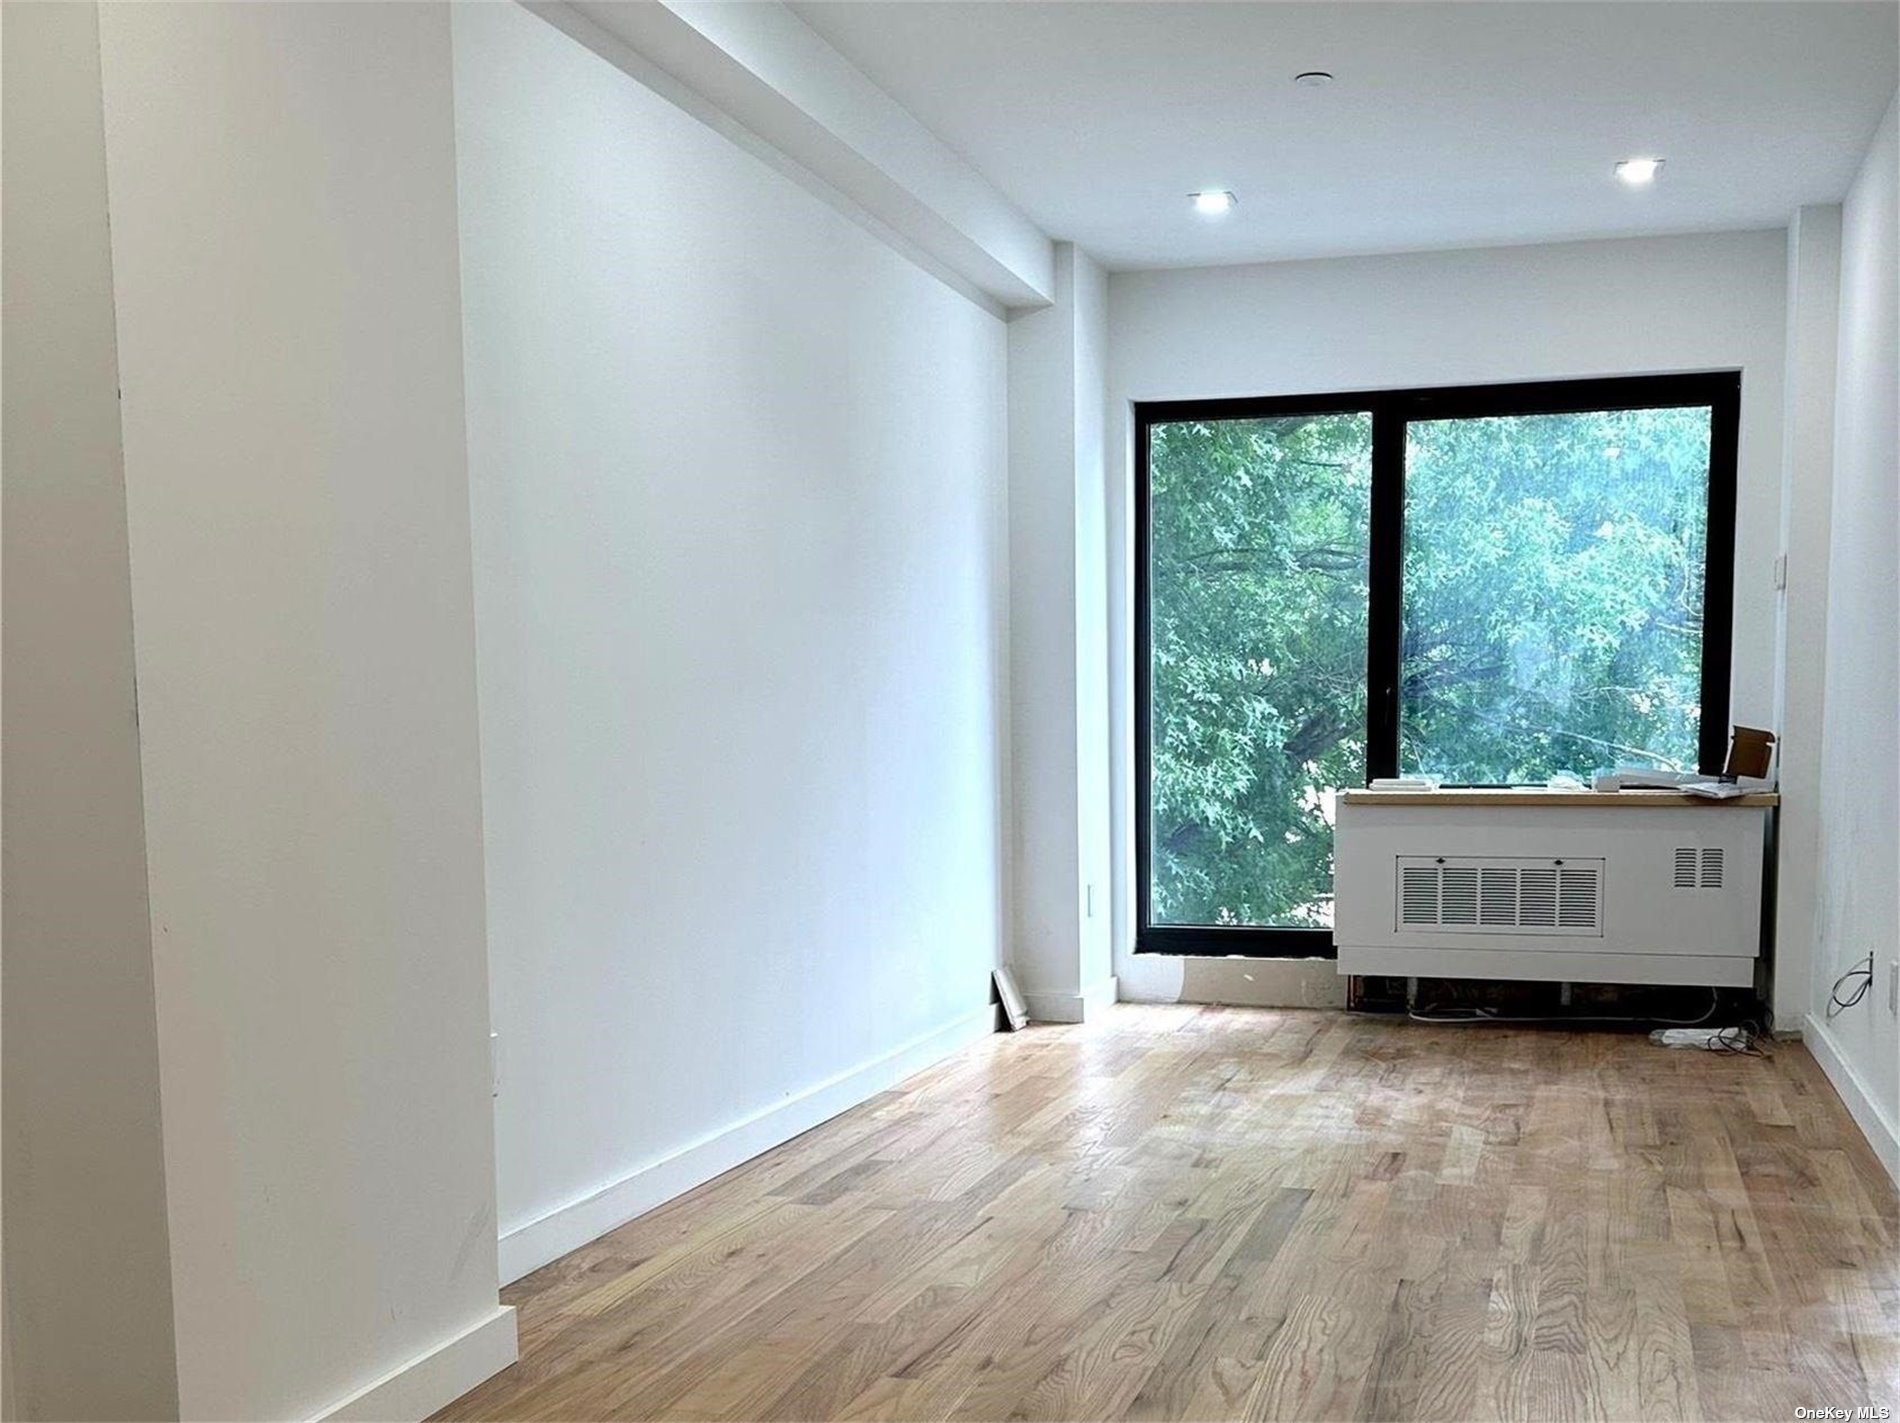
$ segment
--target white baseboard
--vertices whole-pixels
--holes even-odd
[[[497,1305],[493,1312],[381,1378],[316,1415],[317,1423],[418,1423],[517,1360],[518,1351],[515,1307]]]
[[[1037,1022],[1073,1023],[1082,1021],[1083,1011],[1081,996],[1070,993],[1023,989],[1022,994],[1031,1020]]]
[[[996,1008],[988,1005],[901,1045],[889,1053],[807,1088],[800,1093],[644,1165],[619,1180],[503,1234],[498,1244],[501,1282],[512,1282],[690,1189],[860,1103],[996,1030]]]
[[[1054,1023],[1081,1023],[1096,1017],[1117,1001],[1118,990],[1116,978],[1110,975],[1078,993],[1024,990],[1024,998],[1033,1021]]]
[[[1826,1025],[1810,1013],[1806,1016],[1803,1041],[1896,1184],[1900,1184],[1900,1135],[1894,1123],[1885,1116],[1860,1075],[1842,1053],[1838,1043]]]

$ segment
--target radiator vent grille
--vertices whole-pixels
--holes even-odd
[[[1439,922],[1439,870],[1435,867],[1408,866],[1401,869],[1401,891],[1400,922],[1401,926],[1434,925]]]
[[[1440,922],[1448,925],[1471,926],[1478,923],[1478,901],[1479,871],[1475,866],[1448,866],[1443,869],[1440,879]]]
[[[1677,889],[1721,889],[1725,881],[1725,853],[1723,847],[1677,847],[1674,852],[1672,884]]]
[[[1600,931],[1599,874],[1594,868],[1567,869],[1559,870],[1559,890],[1558,923],[1560,927],[1579,932]]]
[[[1541,928],[1555,928],[1557,920],[1558,871],[1553,868],[1538,868],[1526,867],[1518,871],[1519,901],[1519,913],[1517,922],[1520,927]]]
[[[1398,862],[1397,928],[1401,931],[1584,936],[1602,936],[1603,863],[1601,859],[1564,860],[1455,857],[1401,857]]]

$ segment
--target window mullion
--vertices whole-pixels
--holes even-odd
[[[1402,617],[1405,417],[1395,401],[1382,398],[1373,409],[1367,669],[1367,778],[1397,776],[1399,757],[1399,687]]]

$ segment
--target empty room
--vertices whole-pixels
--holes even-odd
[[[2,0],[0,22],[4,949],[0,949],[0,1416],[3,1420],[1392,1420],[1866,1420],[1900,1407],[1900,0],[1230,0]]]

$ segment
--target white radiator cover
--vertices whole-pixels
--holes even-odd
[[[1336,934],[1339,973],[1487,979],[1749,987],[1760,951],[1767,807],[1726,804],[1539,804],[1457,803],[1449,791],[1443,803],[1369,803],[1370,797],[1340,797],[1335,848]]]

